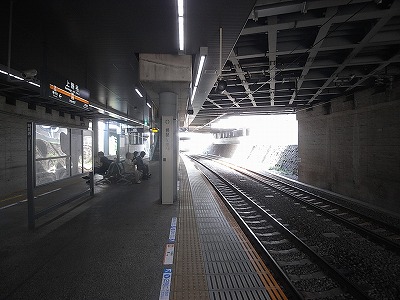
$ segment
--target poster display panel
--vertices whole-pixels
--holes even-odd
[[[36,186],[48,183],[86,172],[92,170],[92,132],[88,130],[36,124],[35,128],[36,132],[35,137],[35,178]]]

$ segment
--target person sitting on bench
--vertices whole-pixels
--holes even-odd
[[[94,174],[96,174],[105,175],[108,170],[110,166],[113,161],[104,156],[104,152],[100,151],[98,152],[98,156],[100,164],[99,166],[95,166],[94,169]],[[84,176],[81,178],[85,179],[87,184],[90,184],[90,176]]]
[[[94,173],[97,174],[104,175],[107,171],[109,168],[109,167],[113,161],[107,158],[102,151],[98,151],[98,156],[100,160],[100,166],[94,168]]]
[[[128,175],[129,179],[130,180],[136,183],[141,183],[140,176],[141,178],[141,172],[139,172],[136,168],[135,164],[133,160],[133,154],[129,152],[126,153],[126,158],[123,162],[123,165],[125,173]]]
[[[149,172],[149,170],[148,165],[144,163],[143,158],[145,155],[146,154],[145,151],[141,151],[139,156],[136,157],[136,161],[138,170],[142,172],[142,179],[145,180],[150,179],[148,178],[152,175]]]

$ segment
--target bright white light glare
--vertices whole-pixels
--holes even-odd
[[[149,108],[153,108],[152,107],[150,104],[150,103],[146,102],[146,103]]]
[[[202,154],[206,152],[207,148],[211,146],[213,144],[214,138],[212,134],[210,133],[200,133],[187,132],[183,133],[179,133],[179,139],[180,137],[179,146],[179,150],[183,152],[187,152],[189,154]]]
[[[135,89],[136,93],[142,98],[143,96],[140,91],[136,88]]]
[[[285,115],[257,116],[236,116],[225,119],[221,119],[216,122],[211,124],[211,128],[220,129],[234,129],[249,128],[250,135],[247,138],[247,144],[260,144],[260,141],[268,141],[268,145],[298,145],[298,126],[295,114],[289,114]]]
[[[197,87],[199,82],[199,81],[202,71],[203,65],[204,67],[205,56],[203,56],[205,55],[201,56],[199,64],[199,68],[198,69],[196,78],[195,83],[195,87]]]
[[[184,10],[183,9],[183,0],[178,0],[178,15],[179,17],[183,17]]]
[[[184,21],[183,17],[180,16],[178,19],[179,25],[179,48],[182,52],[184,49]]]

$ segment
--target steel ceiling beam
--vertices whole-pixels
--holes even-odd
[[[271,30],[281,31],[286,30],[302,28],[323,26],[322,25],[329,20],[325,17],[323,18],[311,18],[307,20],[292,21],[281,23],[275,24],[271,24],[260,26],[256,26],[248,28],[243,29],[241,35],[246,36],[244,35],[258,34],[268,32]],[[388,15],[388,11],[389,11],[391,15],[400,15],[400,8],[392,8],[389,10],[372,10],[367,12],[361,12],[355,15],[351,13],[347,13],[337,16],[332,19],[333,23],[340,24],[351,20],[351,22],[364,21],[370,20],[381,19]]]
[[[388,60],[382,63],[376,68],[368,74],[364,76],[354,84],[346,89],[346,91],[349,91],[353,89],[358,86],[359,86],[369,78],[375,75],[390,64],[394,62],[399,62],[400,58],[400,51],[398,52]]]
[[[268,34],[269,68],[269,72],[270,80],[269,78],[270,92],[270,96],[271,106],[274,106],[275,87],[276,67],[276,63],[277,41],[277,31],[274,26],[275,25],[277,24],[277,16],[270,16],[272,17],[268,17],[268,25],[272,25],[271,26],[267,33]]]
[[[222,108],[219,104],[215,103],[217,102],[209,98],[205,99],[214,105],[218,108]],[[204,106],[204,103],[203,104]]]
[[[231,107],[227,109],[202,109],[198,114],[198,116],[204,117],[205,115],[212,114],[232,114],[248,112],[256,114],[256,113],[265,112],[278,112],[283,110],[281,109],[285,109],[285,111],[291,112],[295,112],[293,107],[264,106],[259,106],[255,107],[251,107],[251,109],[243,107]]]
[[[333,23],[332,19],[336,15],[338,11],[337,7],[331,7],[326,10],[326,15],[329,20],[322,26],[320,28],[314,42],[312,47],[309,51],[308,56],[306,63],[302,69],[301,75],[297,82],[296,87],[289,101],[289,104],[292,104],[295,98],[298,91],[301,87],[305,79],[305,77],[308,73],[316,57],[321,46],[323,41],[328,34],[329,30]]]
[[[238,114],[269,114],[296,111],[329,101],[355,88],[365,88],[371,86],[370,78],[382,74],[386,67],[394,78],[400,78],[400,53],[393,54],[400,45],[400,0],[396,0],[390,9],[380,7],[372,0],[259,0],[256,5],[231,54],[230,61],[224,70],[223,78],[229,82],[229,95],[241,105],[235,106],[222,95],[210,94],[213,103],[207,103],[198,114],[200,119],[194,120],[194,124],[209,121],[222,113],[227,115]]]
[[[331,75],[328,79],[311,99],[310,98],[309,104],[315,100],[319,95],[334,79],[352,60],[369,42],[386,23],[394,16],[394,12],[399,10],[399,0],[393,4],[393,9],[388,10],[385,15],[381,18],[364,37],[357,46],[351,52],[346,58],[339,66]]]
[[[229,59],[232,63],[235,69],[236,73],[236,74],[239,78],[247,96],[250,100],[252,102],[253,106],[257,106],[256,101],[255,103],[254,98],[248,84],[246,79],[244,75],[245,73],[242,69],[236,56],[233,50],[232,53]]]
[[[237,103],[235,98],[233,98],[226,90],[221,93],[223,94],[231,101],[233,106],[240,107],[238,103]]]
[[[283,5],[281,1],[277,1],[277,3],[271,3],[271,1],[265,0],[260,0],[256,2],[256,7],[252,13],[249,17],[249,19],[257,20],[258,18],[271,16],[299,12],[303,14],[310,10],[328,8],[351,4],[356,4],[360,3],[371,2],[370,0],[353,0],[351,1],[347,0],[343,0],[309,1],[289,1],[291,2]],[[257,6],[261,6],[264,8],[257,8]]]

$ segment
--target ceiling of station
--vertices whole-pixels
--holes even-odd
[[[0,72],[0,95],[60,110],[90,118],[100,116],[96,109],[80,110],[73,107],[69,107],[42,97],[39,89],[26,82],[6,78],[4,72],[10,66],[13,73],[21,76],[22,70],[35,69],[39,72],[35,80],[42,81],[45,74],[44,70],[50,70],[79,83],[90,91],[90,100],[92,104],[119,114],[143,121],[150,112],[145,102],[152,102],[144,86],[139,80],[139,68],[138,57],[140,53],[169,54],[178,55],[183,54],[192,56],[194,61],[201,47],[208,47],[208,65],[219,61],[218,35],[220,27],[224,27],[224,48],[223,57],[225,61],[237,39],[256,0],[210,0],[194,1],[184,0],[185,34],[185,51],[178,50],[178,21],[177,0],[125,1],[90,0],[86,1],[68,0],[47,0],[39,1],[17,0],[1,0],[0,5]],[[181,111],[180,117],[184,119],[186,115],[187,98],[178,104]],[[217,78],[212,76],[208,79],[211,88]],[[134,89],[139,88],[144,97],[140,98]],[[189,92],[190,86],[188,82],[187,87]]]
[[[220,80],[226,81],[227,87],[222,93],[215,89],[216,83],[204,101],[196,104],[198,108],[191,123],[191,128],[206,129],[214,120],[231,115],[291,113],[327,102],[338,96],[350,94],[359,89],[375,86],[378,91],[384,89],[400,78],[400,1],[370,0],[322,0],[306,1],[258,0],[228,58],[224,64]]]
[[[207,57],[197,92],[192,104],[194,113],[186,119],[186,99],[179,104],[181,118],[194,129],[207,129],[213,121],[230,115],[291,113],[327,102],[340,95],[350,94],[359,89],[374,86],[378,89],[386,88],[398,80],[400,75],[400,0],[224,0],[211,0],[193,1],[185,0],[186,40],[183,54],[192,56],[194,73],[201,46],[207,48]],[[48,0],[40,1],[6,0],[0,2],[0,72],[9,66],[18,73],[28,69],[38,69],[37,81],[41,80],[43,67],[49,67],[70,78],[75,78],[90,90],[91,103],[142,122],[145,114],[149,114],[145,89],[139,80],[138,53],[179,54],[176,0],[131,1],[106,1]],[[56,109],[87,118],[102,117],[96,109],[82,111],[72,107],[63,107],[42,97],[38,88],[28,83],[8,79],[3,72],[0,76],[0,95]],[[215,91],[216,81],[225,81],[227,85],[223,93]],[[135,87],[144,91],[145,98],[140,98],[135,92]]]

